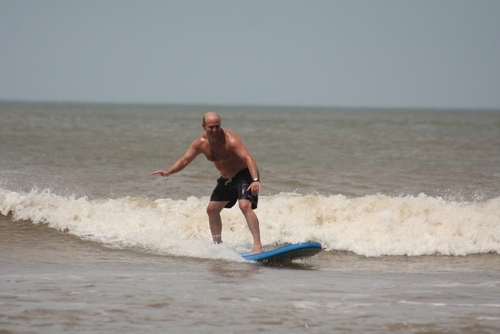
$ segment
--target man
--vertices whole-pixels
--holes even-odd
[[[167,170],[161,170],[150,173],[153,175],[159,175],[166,177],[183,169],[202,152],[208,160],[214,163],[221,175],[213,192],[206,211],[208,215],[210,228],[214,243],[222,243],[221,233],[223,228],[220,213],[223,208],[231,208],[237,201],[253,237],[253,246],[252,253],[258,253],[263,251],[260,238],[259,220],[254,211],[257,206],[259,193],[261,186],[256,162],[241,139],[232,131],[221,128],[221,120],[218,114],[214,112],[209,112],[204,115],[202,126],[205,133],[193,141],[186,153]]]

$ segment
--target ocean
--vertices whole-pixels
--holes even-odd
[[[241,106],[133,105],[1,102],[0,115],[0,333],[216,333],[270,332],[275,333],[411,333],[434,332],[461,333],[496,333],[500,331],[500,110],[464,110],[329,108]],[[221,114],[222,126],[238,133],[257,161],[262,182],[258,214],[264,248],[305,241],[320,241],[325,249],[317,256],[278,267],[243,261],[240,255],[252,249],[250,232],[238,207],[223,211],[223,245],[212,244],[205,209],[218,175],[212,164],[201,155],[184,170],[167,178],[151,176],[149,172],[170,167],[200,134],[203,114],[211,109]]]

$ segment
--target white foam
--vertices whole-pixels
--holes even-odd
[[[265,245],[269,245],[314,240],[321,242],[327,250],[343,250],[366,256],[405,255],[415,256],[431,254],[460,255],[490,252],[500,253],[500,197],[482,202],[454,202],[422,195],[418,196],[394,197],[375,195],[356,198],[336,196],[302,195],[284,193],[274,196],[261,197],[257,213],[260,219],[262,240]],[[0,189],[0,211],[3,215],[12,214],[14,220],[30,220],[36,223],[46,223],[53,228],[66,231],[77,236],[114,247],[138,247],[148,251],[179,256],[240,260],[238,253],[251,249],[251,236],[242,214],[236,206],[232,209],[222,211],[224,245],[212,245],[205,209],[208,199],[191,197],[185,200],[160,199],[153,202],[142,197],[126,197],[118,199],[90,200],[86,198],[62,197],[47,191],[34,190],[29,193],[19,193]]]

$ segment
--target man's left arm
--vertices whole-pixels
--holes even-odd
[[[237,139],[234,144],[235,144],[234,149],[235,154],[246,163],[250,173],[253,180],[259,180],[254,182],[249,185],[248,190],[251,190],[254,195],[258,194],[260,189],[260,180],[257,165],[255,160],[241,140]]]

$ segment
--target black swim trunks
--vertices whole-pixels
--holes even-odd
[[[258,195],[252,195],[251,191],[247,191],[247,189],[252,182],[252,177],[248,169],[244,169],[239,172],[231,179],[227,179],[220,177],[217,181],[217,185],[213,191],[211,196],[210,201],[230,201],[224,208],[229,208],[233,207],[237,200],[241,199],[245,199],[249,200],[252,204],[252,209],[256,209],[258,202]]]

